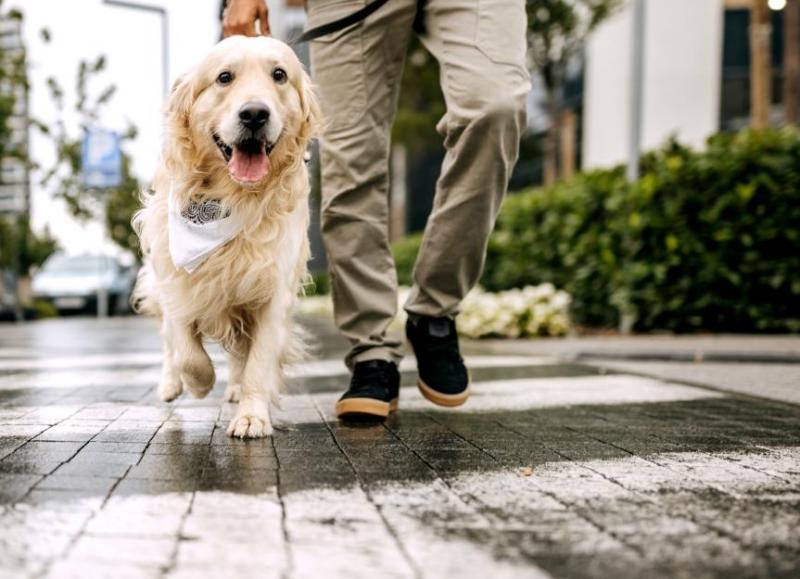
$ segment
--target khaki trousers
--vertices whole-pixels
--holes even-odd
[[[524,0],[426,0],[424,45],[439,62],[441,83],[448,111],[436,126],[447,148],[433,205],[413,274],[414,283],[405,308],[409,313],[436,317],[456,315],[462,297],[478,282],[485,259],[486,246],[518,155],[520,134],[525,125],[526,99],[530,84],[525,61],[527,24]],[[318,90],[326,125],[321,144],[322,194],[322,234],[329,261],[335,321],[353,346],[345,361],[349,366],[367,359],[401,360],[400,342],[385,333],[397,310],[397,277],[388,239],[388,175],[390,136],[417,0],[391,0],[365,21],[311,43],[312,74]],[[365,0],[306,0],[309,28],[341,18],[364,6]]]

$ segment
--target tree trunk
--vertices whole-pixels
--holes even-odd
[[[752,0],[750,15],[751,75],[751,124],[753,128],[760,129],[768,128],[770,124],[770,113],[772,97],[771,49],[771,31],[770,10],[766,0]]]
[[[784,117],[786,125],[796,125],[798,121],[798,92],[800,88],[800,0],[788,0],[784,14],[784,89],[783,93],[784,111]]]
[[[404,144],[398,143],[392,146],[390,159],[391,167],[391,184],[389,200],[389,236],[391,242],[398,242],[406,236],[406,213],[408,172],[407,167],[407,150]]]
[[[558,145],[561,126],[560,112],[555,94],[555,90],[549,90],[547,99],[548,101],[548,109],[550,120],[550,126],[546,135],[544,151],[544,184],[548,186],[554,184],[558,179]]]
[[[576,173],[576,151],[577,145],[576,141],[577,125],[577,115],[574,110],[567,109],[562,112],[561,117],[560,156],[561,176],[566,179],[571,178]]]

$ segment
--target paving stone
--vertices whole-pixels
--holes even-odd
[[[12,453],[17,449],[26,443],[28,439],[24,437],[6,437],[4,438],[0,438],[0,460],[1,460]]]
[[[353,569],[371,569],[376,575],[392,577],[413,577],[414,570],[397,546],[396,540],[383,524],[379,511],[359,487],[352,487],[346,490],[329,491],[324,489],[294,492],[284,498],[286,513],[286,530],[292,546],[294,572],[303,577],[324,571],[336,576],[343,576],[349,566]]]
[[[175,480],[195,480],[199,478],[208,460],[208,448],[197,445],[193,453],[185,454],[168,454],[164,455],[156,454],[145,454],[141,461],[129,470],[127,477],[131,479],[141,478],[148,479]]]
[[[82,452],[107,452],[114,453],[118,452],[125,453],[137,453],[142,454],[149,445],[145,442],[107,442],[92,440],[84,447]]]
[[[81,408],[77,405],[61,404],[55,405],[43,405],[35,408],[25,414],[23,419],[31,423],[38,423],[57,424],[76,415]]]
[[[77,489],[33,488],[20,502],[26,504],[49,509],[61,504],[68,503],[73,503],[79,501],[85,506],[96,508],[102,504],[106,493],[99,491],[92,487],[86,487]]]
[[[12,504],[20,500],[38,481],[42,479],[42,475],[32,474],[14,474],[4,473],[2,476],[2,485],[0,485],[0,504]]]
[[[153,437],[162,424],[161,422],[130,421],[124,420],[116,420],[96,436],[93,440],[97,442],[141,443],[148,443]]]
[[[159,579],[162,575],[162,569],[158,566],[146,566],[116,562],[102,562],[72,557],[66,560],[60,560],[53,563],[46,576],[49,579],[85,579],[89,578],[98,579]]]
[[[7,423],[0,423],[0,439],[19,438],[30,439],[47,430],[52,425],[39,423],[27,423],[23,424]]]
[[[132,478],[124,478],[117,486],[114,492],[114,496],[144,495],[148,496],[153,495],[158,495],[166,493],[191,493],[198,487],[198,481],[193,479],[154,479],[144,478],[140,479]]]
[[[0,461],[0,473],[35,474],[48,474],[57,468],[61,464],[69,460],[81,447],[81,443],[63,442],[28,442]]]
[[[74,421],[66,420],[48,429],[37,436],[34,440],[39,441],[60,441],[87,442],[108,426],[109,422],[105,421],[75,420]]]
[[[41,529],[37,529],[36,533],[20,533],[18,528],[11,532],[6,529],[0,529],[0,577],[27,577],[39,574],[46,570],[49,561],[61,555],[67,551],[72,539],[72,535],[67,533],[54,532]],[[4,519],[5,524],[10,522]]]
[[[120,417],[122,420],[129,421],[158,422],[162,422],[168,419],[174,413],[174,408],[167,404],[160,406],[153,402],[152,405],[141,406],[139,405],[128,407]]]
[[[180,534],[184,518],[190,507],[191,497],[184,493],[168,493],[155,496],[123,495],[111,497],[87,525],[86,531],[92,535],[152,538],[177,538]]]
[[[151,442],[158,444],[167,444],[178,445],[197,444],[206,446],[210,444],[211,436],[215,426],[215,422],[201,421],[184,421],[170,420],[163,423],[155,436]]]
[[[139,566],[165,567],[169,565],[171,558],[176,546],[177,538],[153,538],[137,537],[97,536],[89,534],[83,534],[72,548],[70,552],[71,557],[84,560],[118,564],[133,564]]]
[[[216,407],[203,406],[201,407],[179,407],[174,409],[169,418],[171,422],[206,422],[215,423],[219,415],[219,409]]]
[[[124,413],[126,409],[123,405],[117,404],[101,402],[89,405],[72,416],[74,420],[114,420],[118,418]]]
[[[111,489],[120,479],[115,477],[99,476],[76,476],[61,474],[58,470],[56,473],[41,480],[35,487],[39,490],[47,489],[54,490],[85,490],[102,496],[108,493]]]

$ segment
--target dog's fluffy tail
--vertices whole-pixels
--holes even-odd
[[[133,311],[139,314],[143,314],[157,317],[161,317],[161,309],[155,297],[157,295],[155,285],[155,275],[149,262],[146,261],[138,272],[135,286],[130,301]]]
[[[291,328],[290,336],[284,349],[280,364],[284,367],[292,366],[308,360],[313,350],[313,346],[311,336],[309,332],[294,321]]]
[[[287,382],[290,376],[290,369],[295,366],[309,359],[316,349],[316,345],[313,341],[311,334],[304,328],[293,320],[289,337],[282,353],[280,361],[281,375],[278,389],[271,398],[271,404],[279,409],[281,408],[280,401],[280,395],[286,394],[287,388]]]

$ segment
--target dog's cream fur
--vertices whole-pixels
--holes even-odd
[[[268,407],[275,402],[283,381],[282,369],[296,351],[298,340],[291,323],[291,310],[305,277],[309,250],[307,235],[309,181],[304,159],[307,142],[315,135],[320,113],[308,77],[289,46],[270,38],[233,37],[220,42],[197,68],[176,83],[167,107],[164,158],[155,178],[152,192],[143,196],[143,208],[133,219],[146,258],[133,296],[139,310],[160,318],[165,361],[158,391],[162,400],[172,401],[185,389],[198,398],[207,395],[215,383],[215,371],[201,340],[206,337],[219,342],[230,355],[230,377],[224,399],[240,403],[227,433],[239,437],[265,437],[273,432]],[[241,233],[213,254],[191,274],[175,267],[170,256],[167,221],[170,191],[177,205],[204,199],[219,200],[244,220]],[[233,179],[212,134],[226,136],[244,102],[261,101],[271,109],[269,130],[280,137],[269,155],[272,170],[257,184],[240,184]],[[232,71],[235,79],[226,87],[215,81],[222,70]],[[286,71],[289,80],[277,84],[271,74],[278,65]]]

